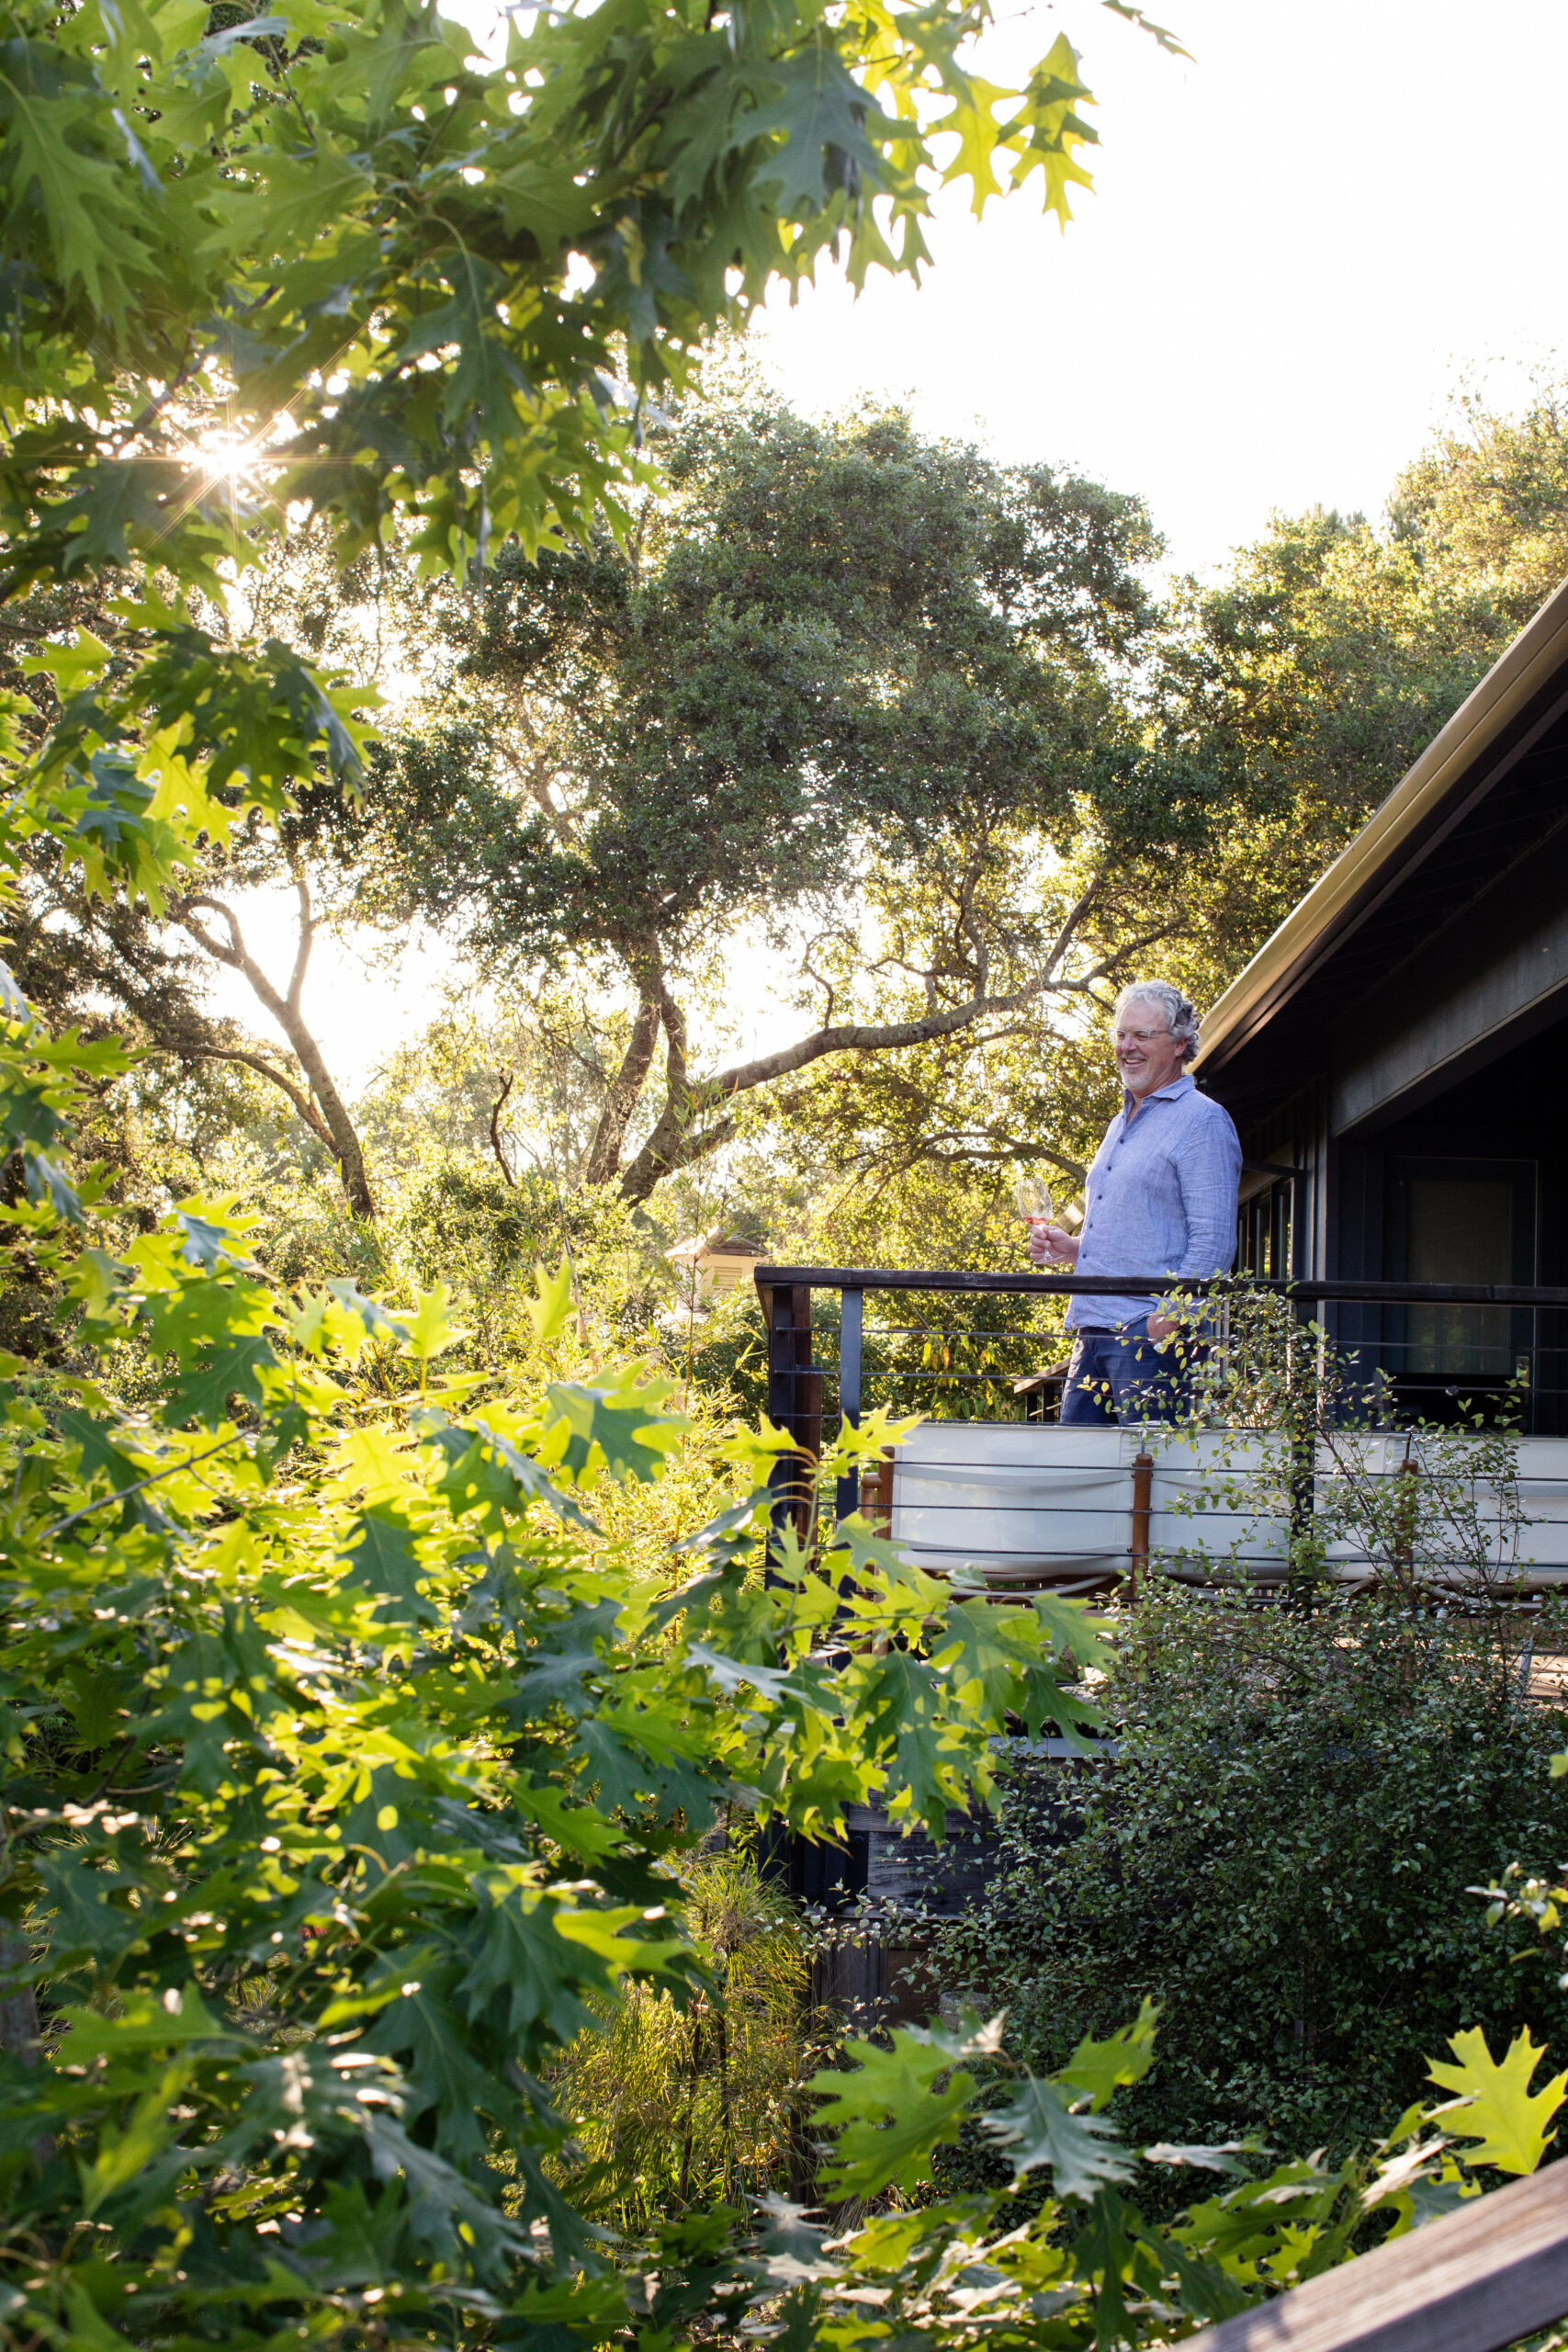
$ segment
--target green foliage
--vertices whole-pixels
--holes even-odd
[[[814,2076],[809,2086],[820,2095],[817,2123],[840,2132],[822,2182],[828,2192],[871,2196],[891,2186],[913,2188],[924,2177],[932,2150],[954,2138],[975,2094],[976,2081],[961,2062],[996,2050],[997,2035],[972,2019],[969,2030],[955,2033],[938,2026],[895,2030],[886,2049],[870,2041],[852,2041],[846,2052],[856,2063],[852,2075],[827,2069]]]
[[[719,1820],[834,1838],[853,1803],[941,1834],[950,1811],[994,1798],[1009,1728],[1092,1720],[1079,1679],[1110,1663],[1090,1620],[1052,1600],[994,1606],[916,1572],[857,1521],[770,1536],[779,1433],[721,1442],[647,1362],[624,1363],[591,1329],[570,1268],[540,1276],[510,1324],[527,1349],[462,1359],[466,1310],[513,1271],[548,1204],[479,1198],[438,1168],[416,1225],[389,1245],[333,1229],[318,1186],[264,1238],[231,1198],[165,1187],[124,1215],[71,1162],[85,1091],[124,1065],[120,1046],[51,1028],[7,978],[0,1006],[6,1287],[35,1301],[15,1324],[34,1351],[0,1361],[0,2323],[19,2343],[594,2344],[638,2335],[651,2352],[733,2310],[748,2285],[827,2343],[861,2331],[867,2297],[929,2341],[996,2331],[976,2260],[1041,2345],[1134,2341],[1177,2312],[1218,2314],[1341,2257],[1380,2203],[1399,2225],[1460,2171],[1409,2116],[1388,2143],[1336,2168],[1317,2159],[1225,2189],[1163,2233],[1130,2204],[1108,2101],[1147,2097],[1148,2018],[1091,2030],[1032,2079],[987,2028],[929,2028],[855,2075],[834,2074],[842,2183],[914,2180],[982,2103],[1018,2180],[1049,2170],[1046,2205],[1005,2189],[881,2215],[832,2246],[781,2212],[784,2254],[727,2246],[729,2214],[696,2211],[617,2247],[597,2217],[647,2218],[605,2143],[596,2177],[551,2090],[601,2070],[617,2032],[679,2047],[674,2022],[703,2019],[712,2037],[783,2021],[799,1962],[771,1927],[741,1946],[706,1925],[691,1858]],[[4,582],[36,592],[22,701],[7,694],[1,861],[8,892],[24,870],[94,936],[98,976],[143,955],[143,920],[226,918],[202,886],[220,859],[278,855],[322,838],[321,813],[364,787],[374,697],[327,627],[231,626],[256,529],[309,509],[331,565],[382,547],[437,573],[515,546],[545,560],[504,569],[520,602],[576,596],[579,631],[602,623],[604,567],[624,582],[639,401],[673,382],[719,324],[844,244],[857,282],[872,265],[914,271],[932,140],[977,204],[1038,170],[1063,217],[1086,97],[1064,39],[1017,92],[979,84],[959,61],[984,8],[872,6],[700,18],[614,6],[535,15],[498,62],[457,26],[400,0],[286,0],[276,14],[216,25],[205,6],[12,9],[0,44]],[[1125,582],[1142,518],[1127,504],[1033,475],[977,501],[990,531],[991,605],[915,579],[912,608],[952,622],[928,769],[905,794],[889,722],[845,760],[856,804],[888,831],[880,919],[919,960],[935,939],[966,942],[930,978],[943,1007],[931,1038],[977,1001],[1009,1020],[1059,933],[1055,892],[1123,924],[1145,876],[1071,872],[1042,814],[1092,807],[1098,843],[1160,857],[1213,811],[1141,782],[1131,742],[1097,766],[1108,702],[1101,661],[1131,650],[1145,616]],[[1531,2050],[1459,2064],[1479,2158],[1527,2163],[1551,2120],[1527,2090]],[[296,1005],[270,990],[310,1089],[207,1033],[288,1101],[367,1216],[357,1143]],[[720,1108],[691,1082],[683,1016],[652,971],[624,1053],[665,1042],[671,1167]],[[865,709],[906,717],[908,614],[852,613]],[[968,492],[963,458],[849,449],[869,489]],[[728,682],[759,672],[774,636],[802,678],[819,652],[808,631],[749,638],[740,605],[713,659]],[[955,900],[908,882],[905,838],[967,830]],[[444,1224],[468,1295],[387,1279]],[[706,2153],[675,2201],[753,2181],[776,2154]],[[718,887],[642,854],[671,882],[700,961]],[[690,600],[705,645],[728,552],[690,554]],[[849,1433],[824,1475],[850,1475],[897,1435],[885,1414]],[[145,957],[131,991],[148,1035],[183,974]],[[514,876],[522,897],[578,881],[558,840]],[[604,835],[623,915],[638,846]],[[1227,2177],[1232,2151],[1145,2149]],[[589,953],[641,956],[643,942],[584,930]]]
[[[372,2295],[416,2338],[475,2306],[527,2325],[542,2310],[592,2335],[626,2311],[626,2294],[551,2174],[568,2132],[538,2078],[634,1987],[724,2004],[712,1964],[681,1925],[675,1865],[724,1808],[833,1836],[846,1803],[876,1799],[939,1833],[950,1804],[992,1790],[989,1743],[1010,1715],[1077,1717],[1066,1647],[1094,1654],[1089,1622],[1045,1605],[1005,1611],[981,1659],[966,1605],[855,1523],[811,1553],[786,1533],[769,1583],[758,1572],[778,1438],[730,1442],[734,1498],[710,1525],[654,1557],[608,1525],[626,1489],[662,1479],[686,1432],[646,1368],[560,1367],[524,1389],[438,1367],[458,1337],[441,1283],[407,1306],[378,1301],[344,1277],[286,1289],[265,1275],[231,1204],[191,1201],[123,1247],[92,1204],[72,1194],[0,1210],[12,1251],[52,1259],[85,1379],[4,1366],[6,1669],[1,1986],[11,2028],[0,2086],[0,2164],[17,2324],[163,2342],[305,2327],[333,2336]],[[33,1158],[65,1132],[81,1047],[51,1048],[14,999],[8,1068],[49,1111],[11,1138]],[[540,1281],[530,1318],[540,1350],[565,1348],[576,1320],[566,1273]],[[844,1467],[888,1441],[881,1416],[846,1440]],[[819,1638],[837,1620],[852,1654],[826,1672]],[[142,1385],[141,1409],[116,1401],[122,1366]]]
[[[617,376],[657,388],[726,321],[745,316],[776,277],[795,284],[846,241],[849,274],[919,268],[933,135],[959,131],[960,150],[935,175],[972,180],[976,200],[1042,168],[1046,205],[1065,220],[1077,151],[1094,137],[1075,109],[1087,96],[1065,37],[1017,90],[975,83],[958,52],[987,18],[983,7],[846,7],[716,20],[607,8],[547,14],[513,26],[502,62],[478,56],[471,35],[431,6],[286,0],[267,17],[215,29],[193,0],[152,0],[135,10],[14,8],[0,73],[3,230],[15,292],[5,398],[10,413],[39,404],[0,474],[11,584],[145,559],[215,587],[220,560],[237,552],[231,475],[268,448],[277,460],[275,513],[303,500],[330,515],[342,557],[377,540],[395,514],[416,518],[423,554],[441,567],[513,533],[529,548],[615,503],[633,474],[631,416],[615,414]],[[250,669],[168,616],[156,624],[176,665],[198,653],[218,707],[288,727],[312,700],[284,649]],[[203,380],[222,400],[223,449],[213,458],[190,447],[184,392]],[[593,267],[582,291],[568,283],[574,253]]]
[[[941,1419],[1022,1418],[1013,1383],[1064,1357],[1064,1301],[1005,1295],[973,1296],[912,1292],[864,1296],[863,1395],[895,1412]],[[828,1188],[788,1239],[787,1261],[840,1266],[934,1267],[976,1272],[1009,1265],[1020,1257],[1022,1229],[1012,1204],[1010,1182],[1004,1193],[990,1171],[957,1165],[918,1164],[897,1176]],[[818,1294],[813,1312],[829,1362],[836,1346],[834,1296]],[[811,1132],[801,1142],[802,1154],[820,1138]],[[878,1082],[861,1073],[859,1083],[874,1089]]]
[[[1009,2014],[1013,2042],[1036,2066],[1059,2066],[1077,2037],[1105,2033],[1139,1996],[1161,2005],[1164,2063],[1123,2104],[1134,2129],[1171,2142],[1228,2140],[1261,2127],[1277,2145],[1343,2148],[1416,2095],[1427,2059],[1461,2019],[1489,2035],[1554,2030],[1555,2012],[1481,1923],[1468,1892],[1517,1856],[1558,1850],[1568,1818],[1547,1761],[1564,1733],[1560,1713],[1518,1707],[1517,1664],[1501,1657],[1486,1621],[1348,1600],[1307,1619],[1273,1606],[1204,1600],[1156,1585],[1124,1632],[1105,1702],[1126,1745],[1111,1765],[1024,1768],[1007,1792],[998,1864],[984,1898],[939,1941],[938,1980]]]
[[[0,578],[11,597],[31,590],[17,715],[33,765],[11,808],[13,862],[87,945],[92,976],[169,1051],[239,1061],[267,1077],[337,1163],[356,1216],[375,1215],[356,1134],[288,991],[254,967],[229,911],[206,890],[238,827],[299,882],[302,972],[312,921],[295,817],[298,793],[358,789],[375,692],[272,629],[265,594],[244,622],[233,590],[263,536],[307,514],[328,572],[392,548],[434,574],[628,529],[647,394],[682,382],[715,334],[840,251],[857,285],[871,266],[917,272],[932,185],[968,177],[976,201],[1042,171],[1045,206],[1065,222],[1089,98],[1065,36],[1013,91],[976,82],[960,54],[988,18],[984,2],[694,17],[605,6],[512,17],[502,57],[482,56],[462,25],[405,0],[283,0],[275,13],[216,23],[198,0],[60,10],[36,0],[9,12],[0,52],[0,247],[8,319],[0,373]],[[192,1010],[189,956],[148,935],[136,909],[179,921],[209,955],[243,972],[287,1035],[299,1075]],[[49,948],[38,958],[61,993],[77,989]],[[310,611],[296,616],[306,646],[328,643]]]
[[[1521,418],[1490,416],[1472,396],[1460,400],[1451,424],[1395,477],[1382,523],[1316,510],[1275,519],[1264,537],[1240,551],[1219,586],[1181,583],[1151,685],[1154,728],[1148,788],[1241,802],[1252,817],[1227,842],[1211,914],[1215,930],[1204,955],[1213,978],[1228,978],[1353,834],[1568,571],[1568,412],[1560,384],[1545,379]]]
[[[633,1228],[624,1203],[613,1194],[562,1193],[546,1177],[526,1169],[511,1183],[497,1170],[452,1155],[424,1169],[395,1196],[388,1221],[387,1245],[422,1280],[450,1279],[462,1297],[473,1362],[491,1364],[525,1354],[533,1335],[526,1313],[534,1268],[542,1261],[564,1261],[600,1327],[632,1341],[649,1335],[653,1302],[665,1285],[656,1273],[645,1238]]]
[[[1089,831],[1071,868],[1030,877],[1029,897],[1043,907],[1069,879],[1099,891],[1080,934],[1106,949],[1135,938],[1138,958],[1210,1004],[1379,804],[1568,571],[1568,411],[1561,384],[1546,380],[1521,418],[1492,417],[1470,400],[1426,451],[1394,478],[1385,516],[1281,515],[1213,582],[1179,582],[1144,646],[1117,724],[1098,729],[1091,757],[1095,812],[1109,855]],[[821,1064],[790,1101],[791,1137],[805,1163],[869,1190],[885,1214],[899,1193],[1050,1157],[1074,1187],[1117,1102],[1101,1039],[1082,1021],[1044,1022],[1021,1011],[993,1028],[933,1035],[890,1055],[862,1053]],[[962,956],[963,927],[940,892],[885,893],[892,953],[912,946],[940,991]],[[949,961],[924,951],[940,937]]]
[[[1292,1302],[1244,1283],[1227,1297],[1221,1341],[1209,1344],[1205,1301],[1173,1298],[1173,1351],[1190,1371],[1190,1402],[1183,1427],[1168,1442],[1179,1458],[1190,1449],[1176,1521],[1212,1511],[1232,1513],[1238,1533],[1224,1555],[1179,1542],[1167,1548],[1167,1566],[1200,1565],[1202,1575],[1246,1589],[1257,1571],[1248,1555],[1261,1526],[1286,1558],[1286,1583],[1296,1600],[1350,1585],[1416,1606],[1450,1595],[1491,1625],[1505,1673],[1520,1650],[1519,1581],[1529,1564],[1528,1524],[1519,1482],[1518,1432],[1524,1398],[1517,1383],[1482,1404],[1456,1395],[1451,1421],[1405,1421],[1384,1374],[1317,1324],[1298,1322]],[[1310,1489],[1311,1510],[1297,1507]]]
[[[897,2206],[829,2233],[798,2208],[776,2199],[766,2244],[750,2265],[756,2305],[779,2298],[789,2341],[840,2346],[857,2339],[868,2305],[890,2336],[956,2349],[998,2337],[1054,2352],[1163,2345],[1193,2325],[1229,2318],[1348,2259],[1359,2245],[1389,2240],[1478,2190],[1443,2138],[1426,2128],[1446,2117],[1475,2141],[1469,2162],[1529,2172],[1542,2155],[1546,2126],[1564,2098],[1564,2077],[1546,2087],[1528,2120],[1519,2109],[1538,2053],[1522,2035],[1495,2065],[1479,2036],[1457,2036],[1458,2065],[1433,2070],[1458,2096],[1435,2111],[1413,2104],[1386,2136],[1331,2165],[1320,2154],[1258,2172],[1259,2143],[1131,2146],[1100,2110],[1113,2092],[1144,2077],[1154,2063],[1154,2018],[1146,2007],[1135,2024],[1101,2041],[1087,2040],[1055,2073],[1040,2076],[1008,2054],[1001,2018],[892,2034],[890,2047],[852,2042],[853,2070],[818,2075],[819,2121],[838,2129],[830,2177],[847,2191],[918,2180],[967,2116],[1004,2143],[1013,2178],[1002,2188]],[[1126,2192],[1133,2178],[1179,2183],[1197,2169],[1227,2183],[1156,2222]],[[1051,2171],[1044,2202],[1023,2184],[1037,2165]]]
[[[491,974],[614,978],[635,1012],[615,1039],[579,1054],[598,1076],[603,1111],[581,1167],[590,1184],[618,1178],[631,1199],[735,1136],[738,1100],[846,1050],[881,1051],[996,1023],[1055,986],[1065,1001],[1085,966],[1070,912],[1083,888],[1077,867],[1112,834],[1124,859],[1161,838],[1158,808],[1122,809],[1109,749],[1126,727],[1116,678],[1147,636],[1154,611],[1136,571],[1157,548],[1139,502],[1041,466],[1000,469],[969,448],[923,442],[897,413],[815,426],[755,398],[690,404],[657,438],[671,492],[645,508],[629,543],[497,557],[479,596],[446,601],[446,659],[371,770],[365,824],[344,836],[361,911],[444,924]],[[781,941],[803,924],[810,938],[796,1046],[698,1071],[687,1032],[715,958],[750,931]],[[1092,961],[1114,954],[1125,894],[1111,890]],[[664,1099],[641,1109],[660,1038]],[[937,994],[925,1003],[909,975],[931,967]],[[869,917],[886,953],[865,945]]]
[[[1456,2064],[1433,2063],[1427,2071],[1431,2081],[1456,2093],[1456,2134],[1474,2143],[1462,2151],[1468,2163],[1491,2165],[1509,2173],[1529,2174],[1538,2168],[1554,2134],[1546,2129],[1563,2101],[1568,2074],[1560,2075],[1532,2094],[1528,2086],[1543,2052],[1532,2045],[1528,2028],[1517,2036],[1501,2063],[1492,2061],[1483,2033],[1475,2029],[1450,2038]]]

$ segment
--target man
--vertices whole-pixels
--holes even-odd
[[[1171,1274],[1198,1280],[1228,1271],[1235,1256],[1241,1151],[1236,1131],[1224,1108],[1199,1093],[1185,1064],[1196,1054],[1199,1024],[1192,1002],[1168,982],[1133,983],[1116,1000],[1114,1041],[1124,1101],[1088,1172],[1085,1217],[1077,1239],[1056,1226],[1031,1228],[1032,1261],[1070,1265],[1083,1274]],[[1076,1336],[1060,1412],[1063,1423],[1170,1420],[1181,1408],[1187,1385],[1175,1351],[1162,1357],[1156,1346],[1179,1329],[1178,1319],[1161,1312],[1156,1296],[1074,1296],[1066,1319]]]

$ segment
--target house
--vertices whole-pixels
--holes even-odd
[[[1568,586],[1563,585],[1504,654],[1372,818],[1220,999],[1204,1023],[1196,1078],[1235,1118],[1246,1158],[1238,1262],[1258,1272],[1311,1280],[1559,1285],[1568,1279]],[[1539,1434],[1568,1434],[1568,1317],[1517,1305],[1348,1304],[1325,1310],[1335,1336],[1382,1368],[1410,1408],[1439,1419],[1460,1396],[1499,1391],[1517,1371],[1532,1381],[1529,1426]]]
[[[750,1275],[762,1253],[754,1243],[721,1229],[712,1234],[683,1238],[665,1252],[665,1257],[688,1282],[695,1283],[695,1296],[700,1299],[734,1291]]]
[[[1532,1587],[1568,1583],[1568,582],[1508,649],[1368,823],[1221,998],[1204,1023],[1196,1080],[1233,1113],[1245,1150],[1238,1263],[1258,1274],[1329,1286],[1311,1310],[1393,1390],[1393,1423],[1453,1420],[1527,1381],[1517,1493],[1529,1525],[1508,1570]],[[1207,1472],[1168,1442],[1138,1489],[1145,1431],[1066,1425],[1010,1415],[983,1384],[974,1390],[976,1419],[936,1416],[897,1451],[882,1502],[894,1534],[934,1574],[963,1567],[997,1586],[1052,1583],[1070,1590],[1132,1576],[1144,1554],[1186,1549],[1244,1562],[1264,1582],[1281,1572],[1284,1527],[1197,1498]],[[853,1419],[877,1391],[875,1329],[864,1321],[865,1300],[901,1292],[982,1295],[1063,1287],[1072,1278],[906,1270],[759,1266],[753,1270],[769,1330],[770,1410],[812,1453],[821,1442],[824,1393]],[[1396,1428],[1377,1437],[1396,1476],[1406,1450]],[[1339,1567],[1349,1582],[1371,1573],[1353,1544]],[[839,1296],[836,1340],[829,1308],[814,1329],[813,1299]],[[903,1411],[926,1400],[906,1383],[889,1397]],[[1470,1293],[1459,1301],[1431,1295],[1445,1283]]]

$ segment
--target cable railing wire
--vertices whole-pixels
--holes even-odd
[[[1404,1421],[1455,1420],[1524,1401],[1533,1454],[1520,1489],[1563,1533],[1551,1569],[1568,1578],[1568,1510],[1559,1521],[1551,1498],[1568,1492],[1568,1443],[1549,1462],[1539,1438],[1568,1434],[1568,1348],[1541,1320],[1562,1315],[1568,1337],[1568,1286],[1223,1277],[1200,1284],[1178,1277],[760,1265],[754,1274],[769,1326],[769,1410],[807,1456],[818,1456],[835,1424],[860,1422],[869,1398],[929,1415],[916,1439],[899,1450],[897,1499],[889,1476],[887,1518],[934,1567],[987,1555],[990,1579],[1113,1574],[1127,1562],[1127,1446],[1115,1430],[1077,1437],[1059,1425],[1042,1447],[1049,1386],[1059,1396],[1070,1333],[1015,1318],[1021,1307],[1074,1297],[1204,1295],[1214,1305],[1260,1291],[1287,1302],[1303,1325],[1324,1309],[1352,1308],[1336,1344],[1381,1385],[1379,1431],[1397,1440]],[[1203,1534],[1228,1538],[1231,1566],[1277,1574],[1281,1542],[1271,1514],[1208,1512]],[[1382,1308],[1509,1309],[1510,1333],[1386,1329]],[[1167,1502],[1207,1476],[1166,1462],[1157,1473],[1159,1536],[1177,1549],[1183,1533]],[[921,1319],[867,1320],[866,1304],[902,1296],[931,1302]],[[1027,1461],[1009,1465],[987,1441],[1009,1430],[1026,1439]],[[861,1504],[861,1480],[841,1476],[834,1506],[840,1518]],[[1009,1319],[975,1322],[972,1311],[987,1296],[1009,1303]],[[1371,1482],[1404,1475],[1403,1465],[1368,1461],[1359,1473]],[[1341,1544],[1337,1566],[1352,1577],[1366,1566]],[[836,1294],[839,1316],[816,1319],[816,1300]],[[800,1473],[784,1468],[780,1485],[798,1496]],[[945,1465],[931,1451],[953,1442],[961,1453]],[[1082,1487],[1092,1476],[1107,1481],[1098,1498]],[[944,1318],[962,1301],[971,1309],[959,1323]],[[943,1479],[970,1492],[943,1497]]]

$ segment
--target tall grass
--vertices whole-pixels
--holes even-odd
[[[637,1989],[612,2014],[577,2037],[551,2080],[552,2094],[573,2124],[575,2150],[565,2169],[570,2195],[604,2222],[630,2235],[694,2208],[736,2202],[787,2184],[797,2120],[796,2086],[811,2064],[810,1954],[784,1893],[760,1875],[751,1856],[728,1851],[698,1859],[685,1881],[683,1909],[691,1931],[711,1965],[711,1988],[681,2007],[666,1993]]]

